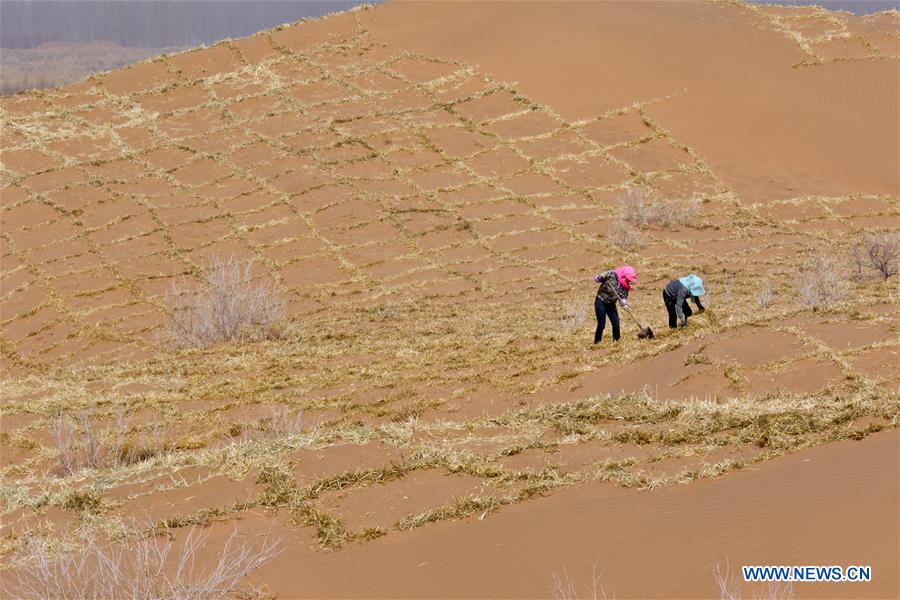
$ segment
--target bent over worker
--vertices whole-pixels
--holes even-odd
[[[687,319],[694,313],[686,300],[691,299],[697,307],[698,312],[702,313],[705,309],[700,301],[700,297],[706,294],[702,280],[698,275],[692,274],[673,280],[667,284],[663,291],[663,298],[668,314],[669,328],[683,327],[687,325]]]
[[[594,345],[601,341],[607,317],[612,325],[612,333],[614,341],[618,341],[620,337],[620,321],[617,309],[617,303],[621,303],[624,308],[628,306],[627,297],[637,279],[636,270],[627,264],[614,269],[606,271],[595,276],[594,280],[599,286],[595,300],[595,310],[597,321],[594,339]]]

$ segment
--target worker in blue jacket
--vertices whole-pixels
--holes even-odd
[[[687,300],[691,299],[696,305],[698,312],[702,313],[705,309],[700,301],[700,297],[706,294],[702,279],[693,273],[684,277],[672,280],[663,290],[663,298],[668,314],[670,328],[683,327],[687,325],[687,318],[691,316],[693,312]]]

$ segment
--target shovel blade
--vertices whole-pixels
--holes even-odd
[[[654,334],[651,328],[645,326],[638,334],[639,339],[654,339]]]

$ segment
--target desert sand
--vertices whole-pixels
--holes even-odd
[[[0,311],[3,369],[0,385],[0,542],[6,581],[15,581],[36,538],[62,557],[76,552],[82,536],[114,544],[164,531],[177,540],[201,529],[215,542],[234,530],[279,537],[282,553],[246,579],[279,597],[553,597],[553,575],[568,574],[586,598],[592,560],[615,597],[720,597],[713,568],[730,564],[872,564],[872,584],[803,584],[797,597],[897,597],[898,281],[853,270],[852,252],[866,235],[898,232],[900,18],[896,12],[861,17],[819,10],[698,2],[492,3],[395,2],[299,23],[88,78],[79,84],[0,98],[2,181]],[[200,282],[211,257],[253,259],[255,277],[272,280],[286,303],[287,327],[277,339],[184,350],[167,345],[170,288]],[[629,301],[658,337],[641,341],[623,314],[623,341],[592,346],[594,274],[625,262],[636,266],[640,280]],[[669,333],[659,291],[670,279],[692,272],[704,276],[708,310]],[[620,204],[631,189],[667,206],[690,206],[689,218],[639,227],[622,243]],[[840,296],[813,308],[798,287],[812,257],[833,261]],[[73,467],[65,457],[86,445],[91,430],[103,460]]]
[[[871,564],[876,575],[866,595],[889,598],[897,588],[897,538],[885,532],[897,529],[898,485],[884,474],[897,471],[900,452],[896,432],[878,434],[861,443],[841,442],[777,459],[759,470],[737,473],[727,478],[653,492],[584,486],[538,502],[522,503],[491,518],[464,523],[445,523],[404,536],[392,536],[338,553],[326,554],[302,547],[284,554],[253,577],[261,581],[277,580],[285,596],[299,589],[314,597],[462,597],[471,598],[534,597],[544,595],[547,569],[576,581],[580,594],[587,597],[593,575],[599,575],[609,597],[640,598],[644,597],[679,598],[718,597],[719,591],[711,574],[715,568],[762,562],[778,564]],[[859,584],[806,584],[795,585],[796,597],[857,598]],[[245,520],[249,531],[261,527],[252,517]],[[746,587],[745,592],[765,593],[765,588]]]

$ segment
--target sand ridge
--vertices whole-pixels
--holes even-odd
[[[809,8],[768,7],[736,2],[644,3],[613,2],[572,6],[561,12],[551,3],[533,3],[529,11],[517,11],[501,2],[484,2],[477,13],[452,4],[438,2],[425,5],[389,4],[364,16],[367,27],[380,39],[429,55],[476,63],[493,77],[516,82],[518,89],[571,119],[584,118],[634,102],[673,95],[673,101],[656,105],[648,112],[680,141],[698,152],[743,199],[757,201],[811,194],[832,195],[862,193],[895,194],[900,185],[894,165],[900,155],[897,139],[898,109],[892,99],[898,86],[898,16],[896,12],[861,17]],[[838,47],[828,56],[818,45],[843,44],[859,45],[863,52]],[[426,33],[414,23],[438,23],[442,26]],[[822,32],[808,25],[822,25]]]

